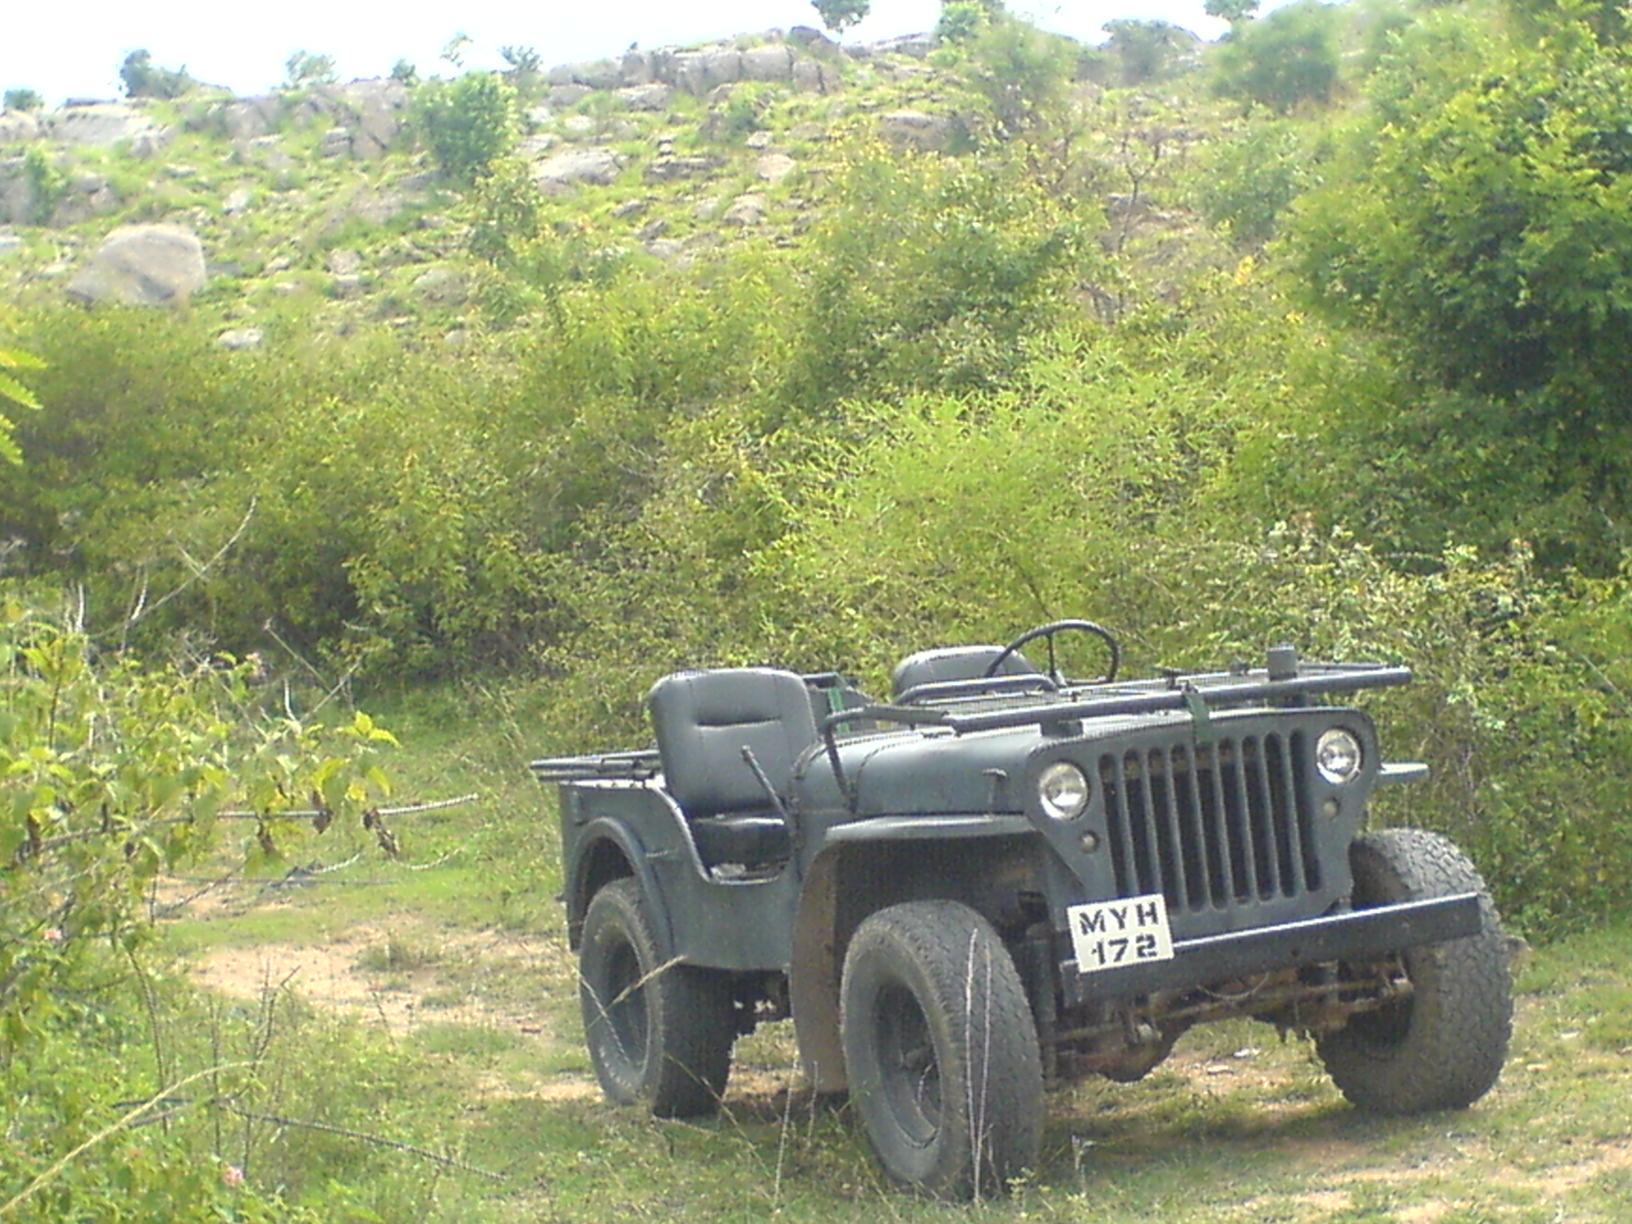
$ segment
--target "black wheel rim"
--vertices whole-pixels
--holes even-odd
[[[874,1027],[884,1101],[902,1134],[919,1147],[931,1144],[939,1132],[942,1109],[942,1084],[932,1033],[915,995],[904,986],[893,982],[879,990],[874,1006]]]
[[[607,959],[602,1007],[608,1054],[619,1059],[637,1071],[645,1057],[647,1010],[639,961],[634,948],[625,942],[612,949]]]

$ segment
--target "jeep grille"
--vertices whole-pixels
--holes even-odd
[[[1097,767],[1106,809],[1109,841],[1119,896],[1162,893],[1173,910],[1196,912],[1295,897],[1321,887],[1321,865],[1316,854],[1308,799],[1293,762],[1306,759],[1305,734],[1271,732],[1259,736],[1221,737],[1209,747],[1180,743],[1100,755]]]

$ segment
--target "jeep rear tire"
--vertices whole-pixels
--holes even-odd
[[[580,998],[587,1045],[600,1084],[609,1100],[622,1105],[642,1104],[661,1117],[694,1116],[716,1112],[728,1077],[735,1028],[731,982],[724,973],[661,961],[635,879],[625,878],[610,882],[595,895],[586,913],[580,949]]]
[[[1484,882],[1472,864],[1450,840],[1419,829],[1393,829],[1367,834],[1351,846],[1355,908],[1469,892],[1480,893],[1483,923],[1476,935],[1406,950],[1401,957],[1413,990],[1408,998],[1353,1017],[1344,1028],[1317,1041],[1318,1054],[1344,1096],[1357,1107],[1393,1115],[1466,1107],[1493,1087],[1503,1064],[1511,1032],[1512,990],[1505,940]]]
[[[1036,1160],[1041,1130],[1042,1078],[1038,1041],[1027,997],[1011,958],[990,924],[970,907],[949,900],[898,904],[873,914],[856,931],[845,958],[841,991],[841,1035],[851,1097],[884,1170],[897,1182],[932,1196],[955,1199],[999,1191]]]

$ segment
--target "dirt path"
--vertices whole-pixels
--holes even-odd
[[[322,940],[292,940],[212,947],[192,960],[191,975],[199,985],[234,998],[257,1001],[269,990],[289,989],[309,1004],[381,1030],[396,1041],[433,1026],[463,1026],[505,1032],[536,1048],[535,1066],[548,1067],[568,1042],[562,1033],[563,992],[570,991],[571,969],[559,963],[567,953],[555,940],[513,933],[438,927],[415,914],[394,914],[378,921],[349,925],[343,934]],[[592,1078],[580,1073],[525,1073],[485,1077],[477,1088],[483,1096],[526,1096],[554,1100],[594,1099],[599,1092]],[[244,908],[209,906],[187,913],[192,921],[229,921]]]

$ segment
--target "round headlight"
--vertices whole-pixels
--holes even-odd
[[[1363,760],[1362,748],[1358,739],[1348,730],[1334,727],[1325,731],[1317,741],[1316,758],[1317,768],[1324,779],[1332,784],[1341,785],[1351,782],[1361,771]]]
[[[1044,812],[1054,820],[1069,821],[1080,815],[1087,806],[1089,797],[1089,782],[1082,770],[1070,762],[1056,761],[1045,767],[1039,776],[1038,787],[1039,800]]]

